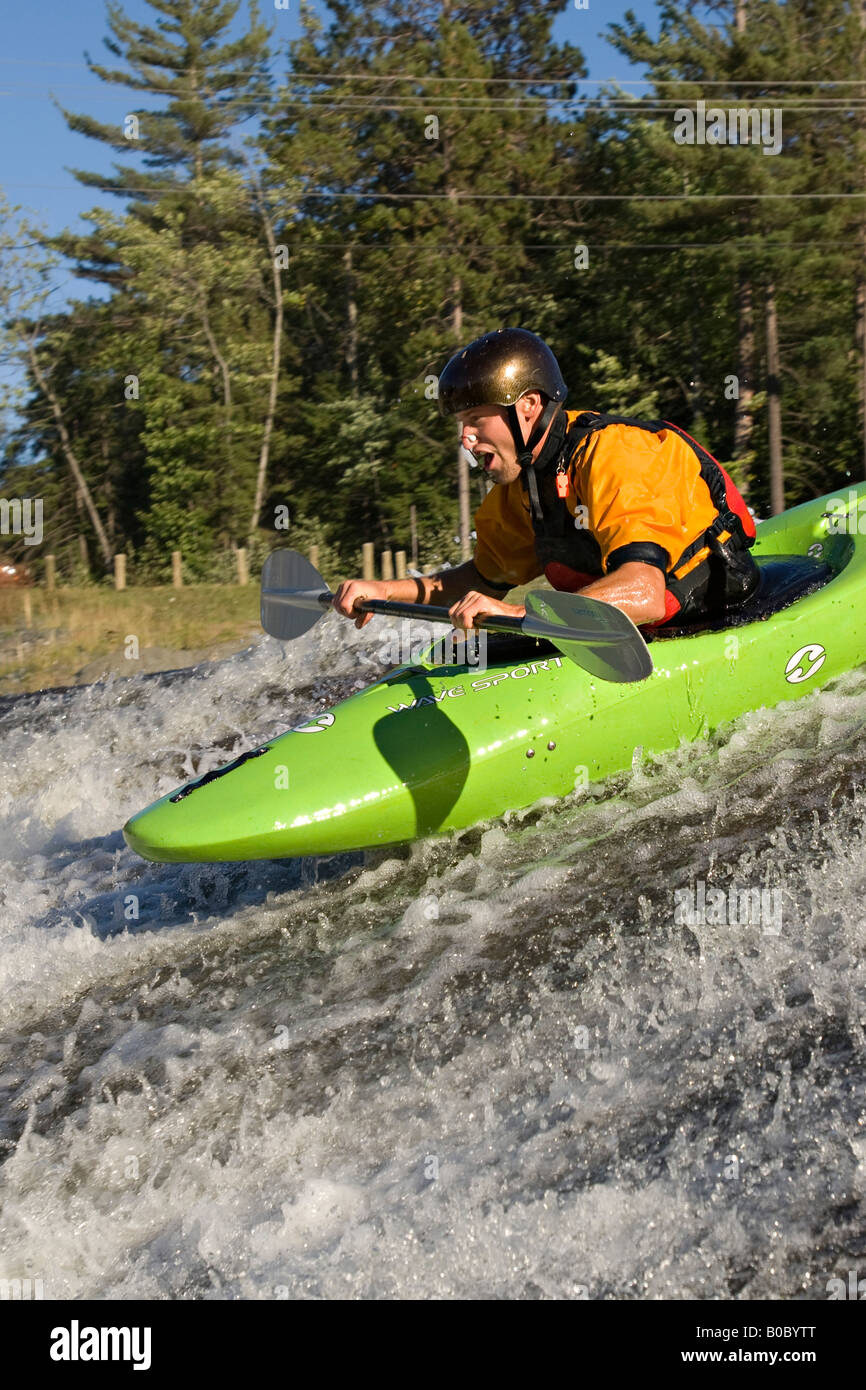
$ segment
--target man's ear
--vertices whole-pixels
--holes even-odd
[[[543,407],[543,399],[541,393],[533,389],[523,394],[518,402],[518,410],[522,417],[534,422],[540,414]]]

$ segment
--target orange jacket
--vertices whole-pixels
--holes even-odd
[[[707,530],[718,514],[701,474],[699,461],[688,442],[672,430],[662,429],[656,434],[629,425],[614,424],[591,435],[569,465],[566,504],[579,525],[585,525],[599,543],[605,573],[612,554],[622,546],[645,541],[662,547],[668,558],[668,572],[674,571],[683,552]],[[477,542],[473,561],[482,576],[496,585],[522,585],[544,573],[537,556],[529,500],[521,477],[511,483],[495,485],[475,514]],[[569,429],[581,411],[567,411]]]

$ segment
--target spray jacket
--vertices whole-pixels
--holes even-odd
[[[505,592],[544,573],[554,588],[572,591],[632,560],[657,566],[665,574],[665,623],[676,615],[689,616],[737,607],[757,587],[758,571],[748,551],[755,538],[755,525],[738,491],[720,464],[697,442],[669,422],[646,422],[591,412],[568,411],[557,414],[539,458],[512,483],[494,486],[476,513],[475,566],[490,588]]]

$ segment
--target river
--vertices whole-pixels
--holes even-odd
[[[0,700],[3,761],[0,820],[0,1278],[41,1280],[45,1298],[354,1298],[827,1299],[828,1280],[866,1272],[866,963],[864,951],[866,676],[858,672],[797,702],[747,716],[703,742],[643,763],[629,774],[441,840],[319,860],[208,866],[146,864],[125,847],[119,828],[130,814],[170,789],[334,704],[382,670],[383,623],[359,632],[331,615],[287,652],[269,638],[212,668]]]

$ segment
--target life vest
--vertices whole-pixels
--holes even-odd
[[[564,481],[590,437],[610,425],[626,425],[656,434],[667,429],[685,440],[698,459],[701,478],[718,513],[711,525],[685,548],[665,574],[665,616],[651,627],[670,621],[673,617],[737,607],[754,592],[760,575],[749,550],[756,538],[755,524],[740,494],[722,465],[700,444],[679,427],[667,421],[647,422],[622,416],[582,412],[565,432],[559,427],[560,444],[551,451],[545,448],[534,466],[536,487],[529,486],[536,555],[551,585],[572,593],[602,574],[602,555],[598,542],[587,528],[578,527],[566,504]]]

